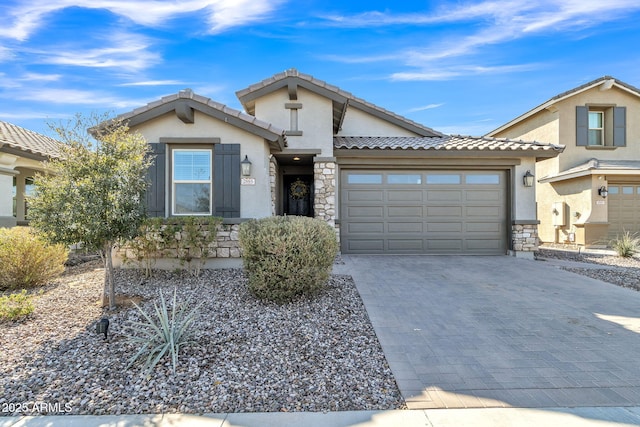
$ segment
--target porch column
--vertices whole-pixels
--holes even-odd
[[[17,223],[16,219],[13,215],[13,177],[19,174],[14,168],[17,157],[9,154],[0,153],[0,227],[14,227]]]
[[[323,220],[333,227],[337,229],[335,221],[336,217],[336,159],[333,157],[316,157],[314,160],[314,209],[315,217]],[[338,238],[340,234],[336,233]]]

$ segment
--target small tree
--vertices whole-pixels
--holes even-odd
[[[124,123],[96,116],[85,118],[79,115],[68,126],[52,127],[64,143],[62,158],[48,162],[49,173],[35,178],[35,193],[30,202],[31,225],[43,232],[50,241],[68,244],[81,244],[88,249],[99,251],[105,266],[103,305],[115,309],[115,291],[113,279],[112,249],[118,240],[133,238],[145,217],[143,199],[147,187],[146,173],[150,163],[149,146],[141,134],[130,131]]]

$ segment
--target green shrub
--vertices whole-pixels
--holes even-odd
[[[51,245],[28,228],[24,227],[0,228],[0,289],[16,289],[27,288],[46,284],[60,275],[64,270],[64,264],[67,259],[68,249],[62,245]]]
[[[622,236],[619,236],[615,239],[610,242],[611,247],[616,251],[619,256],[627,258],[627,257],[631,257],[637,252],[640,245],[640,239],[636,234],[632,234],[628,231],[625,231]]]
[[[338,246],[334,229],[322,220],[307,217],[293,216],[279,217],[275,216],[241,223],[239,234],[240,244],[243,250],[243,263],[248,276],[250,292],[260,298],[281,302],[289,300],[298,295],[315,293],[325,284],[329,277],[332,265],[338,250]]]
[[[13,321],[29,315],[33,312],[34,308],[32,301],[32,297],[28,295],[26,290],[23,290],[19,293],[15,293],[4,296],[0,296],[0,321]]]
[[[141,322],[132,321],[128,324],[133,333],[126,339],[138,348],[138,352],[129,360],[129,367],[141,357],[145,357],[145,370],[149,373],[165,355],[170,355],[172,362],[172,372],[175,373],[178,362],[178,355],[180,348],[193,342],[189,341],[190,333],[189,327],[197,317],[198,310],[202,303],[190,309],[188,303],[178,304],[177,299],[177,291],[175,288],[171,308],[169,308],[161,291],[160,292],[160,304],[154,302],[155,317],[133,303],[142,315],[145,321]]]
[[[213,249],[211,245],[217,239],[217,228],[223,222],[221,217],[208,217],[186,216],[187,217],[157,218],[149,218],[139,228],[137,237],[125,243],[125,262],[130,263],[134,262],[144,267],[145,276],[149,277],[157,259],[161,257],[177,258],[182,266],[192,275],[198,277],[208,257]]]

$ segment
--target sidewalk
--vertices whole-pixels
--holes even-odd
[[[470,409],[399,410],[385,411],[354,411],[319,413],[308,412],[290,413],[251,413],[207,414],[202,416],[177,414],[157,415],[96,416],[45,416],[0,418],[0,427],[198,427],[291,427],[295,426],[314,427],[461,427],[469,426],[480,427],[529,427],[552,426],[575,427],[619,427],[640,425],[640,407],[585,407],[573,408],[520,409],[516,408]]]

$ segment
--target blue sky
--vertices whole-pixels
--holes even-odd
[[[609,74],[632,85],[640,86],[640,0],[555,0],[449,1],[221,0],[148,1],[126,0],[3,0],[0,6],[0,119],[49,135],[48,123],[65,122],[77,113],[109,112],[117,115],[185,88],[237,109],[242,108],[234,92],[291,67],[335,85],[373,103],[445,133],[482,135],[557,94]]]

